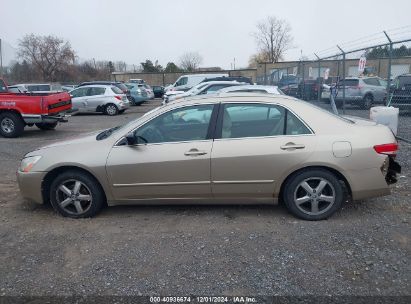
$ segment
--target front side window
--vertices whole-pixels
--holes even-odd
[[[143,142],[150,143],[177,142],[184,141],[204,140],[207,139],[208,130],[212,112],[213,110],[213,105],[200,105],[196,106],[192,106],[176,109],[163,114],[153,119],[135,131],[135,135],[141,138]]]
[[[186,85],[188,81],[188,78],[187,77],[183,77],[181,78],[176,82],[176,86],[179,86]]]
[[[285,108],[276,105],[258,104],[226,104],[223,108],[223,116],[221,126],[221,138],[263,137],[268,136],[291,135],[311,134],[310,130],[298,118]]]
[[[72,91],[69,93],[71,94],[73,98],[82,97],[86,96],[87,92],[89,88],[85,87],[87,88],[79,88]]]

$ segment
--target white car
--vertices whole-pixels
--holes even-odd
[[[87,85],[75,89],[69,92],[69,93],[72,98],[72,107],[74,111],[83,112],[102,112],[107,115],[111,116],[123,113],[127,109],[131,106],[125,94],[123,94],[122,90],[115,86],[109,85]]]
[[[225,73],[217,74],[195,74],[183,75],[178,78],[175,83],[169,86],[166,86],[165,90],[168,91],[187,91],[203,81],[208,78],[223,77],[228,77],[229,75]]]
[[[241,85],[239,86],[232,86],[224,88],[218,91],[218,93],[240,92],[261,93],[271,94],[278,95],[284,95],[284,93],[276,86],[255,85]]]
[[[163,100],[163,104],[165,104],[185,97],[206,94],[210,94],[215,93],[220,90],[227,87],[244,85],[245,84],[240,82],[234,81],[212,81],[208,82],[203,82],[195,86],[187,92],[179,91],[174,91],[165,93]]]

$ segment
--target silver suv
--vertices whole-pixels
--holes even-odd
[[[345,85],[345,100],[346,104],[357,105],[364,109],[368,109],[372,107],[376,103],[384,103],[386,99],[387,95],[387,82],[378,77],[348,77],[338,83],[338,90],[336,98],[335,98],[337,106],[341,106],[343,99],[343,85]]]

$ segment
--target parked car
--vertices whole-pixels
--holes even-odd
[[[126,95],[129,100],[131,97],[129,90],[126,85],[122,82],[103,81],[91,81],[89,82],[84,82],[78,85],[78,87],[92,85],[109,85],[118,87],[122,92],[122,93]]]
[[[65,113],[70,110],[72,106],[69,94],[65,93],[40,92],[28,94],[19,92],[10,92],[4,80],[0,79],[0,135],[9,138],[20,136],[23,132],[25,127],[35,125],[42,130],[51,130],[56,128],[58,122],[66,122],[68,117]]]
[[[305,220],[321,220],[329,217],[342,207],[347,198],[357,200],[390,194],[389,184],[394,182],[401,166],[393,159],[398,149],[397,141],[389,128],[368,120],[357,118],[346,119],[305,102],[286,96],[248,93],[240,95],[224,94],[192,97],[180,102],[161,107],[127,124],[83,137],[52,144],[28,153],[21,162],[17,175],[22,197],[40,203],[50,201],[55,210],[64,216],[75,218],[91,217],[97,214],[105,205],[190,202],[201,203],[274,203],[281,199],[292,214]]]
[[[154,94],[155,98],[162,98],[164,94],[165,91],[163,86],[152,86],[152,87]]]
[[[400,110],[411,110],[411,74],[403,74],[396,77],[392,83],[390,90],[391,101],[391,105],[400,108]]]
[[[230,76],[226,77],[225,76],[221,77],[217,77],[207,78],[202,81],[202,82],[219,81],[235,81],[245,83],[252,85],[254,84],[250,78],[241,76]]]
[[[68,92],[76,88],[78,86],[76,85],[62,85],[62,90]]]
[[[149,99],[154,99],[155,97],[155,95],[153,89],[148,84],[144,84],[139,86],[143,86],[147,92]]]
[[[127,83],[126,85],[128,88],[130,92],[130,103],[133,105],[139,105],[143,103],[149,99],[147,92],[144,87],[141,86],[137,83]]]
[[[348,77],[338,82],[337,90],[337,94],[335,100],[338,107],[342,106],[343,98],[343,89],[345,85],[345,103],[358,106],[364,109],[370,109],[374,104],[381,103],[385,103],[387,96],[387,86],[385,81],[377,77]]]
[[[251,93],[261,93],[279,95],[283,95],[284,93],[276,86],[253,85],[239,85],[237,86],[232,86],[224,88],[219,90],[218,93],[230,93],[228,92],[235,93],[242,93],[246,92]]]
[[[38,84],[34,83],[32,84],[16,84],[12,86],[10,86],[10,90],[13,92],[19,93],[44,92],[62,92],[63,90],[61,85],[59,84],[46,84],[48,83]]]
[[[226,74],[222,73],[223,74],[194,74],[184,75],[179,77],[174,84],[165,88],[165,91],[187,91],[207,78],[218,77],[227,77],[230,75]]]
[[[142,79],[130,79],[129,82],[130,83],[144,84],[146,82]]]
[[[107,115],[112,116],[123,113],[130,105],[129,101],[123,91],[116,86],[112,85],[89,85],[85,86],[81,86],[69,92],[72,99],[73,109],[74,111],[83,112],[101,112]]]
[[[199,95],[216,93],[218,91],[224,88],[232,86],[244,85],[244,83],[240,83],[236,81],[212,81],[208,82],[203,82],[197,85],[188,91],[187,92],[179,91],[175,91],[167,92],[164,96],[163,100],[163,104],[165,104],[185,97]]]
[[[309,100],[318,99],[318,91],[320,86],[318,80],[308,79],[307,80],[301,81],[299,84],[298,88],[299,92],[299,96],[301,99],[309,101]]]

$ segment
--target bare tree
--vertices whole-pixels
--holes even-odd
[[[187,52],[180,57],[180,67],[185,70],[188,71],[195,71],[203,61],[203,59],[201,55],[197,52]]]
[[[18,53],[19,57],[31,64],[38,69],[43,79],[46,80],[53,81],[57,72],[67,69],[67,66],[74,63],[75,55],[74,51],[71,47],[70,43],[54,36],[37,36],[32,34],[24,36],[20,41]]]
[[[273,16],[270,16],[257,24],[257,31],[252,34],[256,41],[261,53],[266,55],[269,62],[277,62],[282,59],[285,52],[292,47],[292,43],[293,39],[291,35],[291,27],[287,21],[277,18]]]
[[[251,68],[257,68],[257,65],[264,62],[268,62],[269,60],[268,54],[260,52],[260,53],[255,54],[251,56],[250,57],[248,63],[248,67]]]

